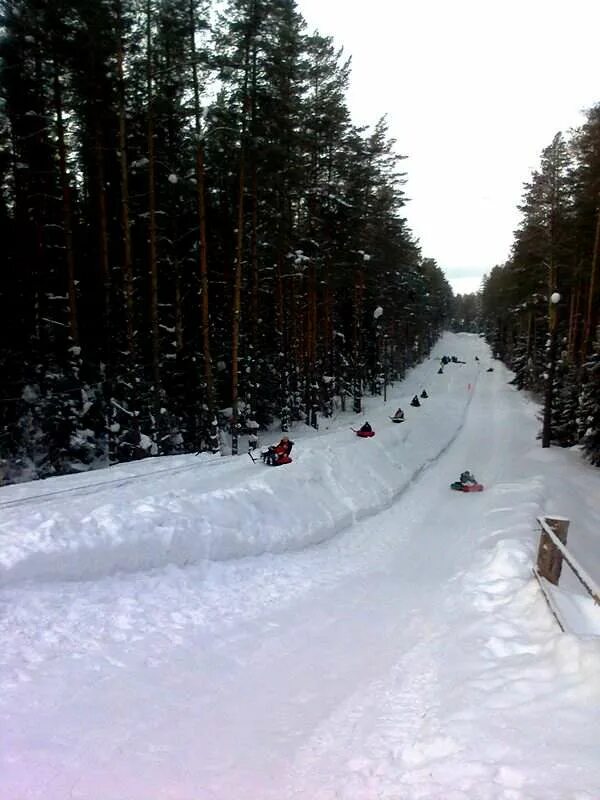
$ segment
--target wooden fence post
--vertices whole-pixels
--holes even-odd
[[[563,556],[546,532],[542,530],[539,545],[537,560],[537,568],[540,575],[554,585],[558,585],[561,572]],[[568,530],[570,521],[568,519],[559,517],[555,518],[545,517],[544,520],[561,542],[566,545]]]

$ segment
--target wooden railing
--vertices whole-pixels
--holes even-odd
[[[569,523],[568,519],[561,517],[538,517],[541,530],[537,559],[537,564],[533,571],[540,584],[546,600],[561,629],[565,629],[564,625],[549,593],[542,582],[542,578],[554,585],[558,584],[564,560],[578,580],[595,603],[600,606],[600,587],[568,550],[566,546]]]

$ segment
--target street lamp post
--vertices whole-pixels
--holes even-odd
[[[557,341],[558,315],[558,305],[561,299],[560,294],[555,291],[550,295],[549,300],[548,318],[549,324],[549,340],[548,359],[546,375],[545,399],[544,404],[542,434],[542,447],[546,448],[550,447],[552,431],[552,413],[554,380],[556,365]]]
[[[379,383],[382,377],[383,368],[382,357],[382,337],[381,318],[383,314],[383,309],[381,306],[377,306],[372,314],[375,321],[376,331],[376,358],[375,379],[374,386],[376,392],[378,389]],[[386,399],[385,378],[384,376],[384,403]]]
[[[383,376],[383,389],[384,403],[387,402],[387,395],[388,373],[388,334],[384,332],[383,337],[383,356],[382,360]]]

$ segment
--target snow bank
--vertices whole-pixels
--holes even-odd
[[[113,468],[105,491],[101,472],[95,473],[97,489],[92,486],[92,475],[86,475],[82,492],[76,488],[71,475],[65,493],[58,478],[51,483],[56,493],[38,497],[40,483],[29,484],[29,494],[22,484],[16,500],[0,492],[0,507],[5,496],[8,501],[0,528],[0,585],[33,579],[52,580],[92,579],[122,571],[131,572],[173,564],[178,566],[301,549],[329,539],[358,520],[389,506],[423,470],[443,453],[460,431],[481,369],[479,362],[447,366],[444,375],[437,376],[438,360],[435,356],[415,369],[385,406],[381,399],[367,400],[368,418],[378,434],[373,439],[361,440],[349,429],[363,419],[351,414],[341,415],[329,429],[315,433],[306,428],[291,433],[296,440],[292,465],[276,468],[252,463],[247,456],[202,461],[191,456],[174,456],[172,472],[167,469],[169,458],[145,462],[146,474],[131,475],[131,467]],[[410,397],[426,385],[429,396],[418,409],[409,407]],[[407,416],[403,425],[394,425],[388,418],[401,403]],[[436,357],[445,352],[442,339]]]
[[[456,523],[450,502],[444,507],[446,525],[438,517],[438,530],[420,526],[419,540],[431,553],[427,567],[436,570],[436,553],[440,532],[451,545],[441,555],[445,562],[458,568],[448,583],[434,586],[412,550],[411,569],[420,570],[419,586],[411,586],[403,606],[414,609],[416,634],[411,642],[410,623],[404,625],[403,642],[392,670],[355,694],[305,743],[288,796],[325,799],[371,797],[408,800],[441,798],[501,800],[596,800],[599,775],[597,749],[600,690],[600,640],[561,634],[531,573],[538,533],[533,520],[542,513],[548,497],[548,475],[541,473],[516,482],[496,481]],[[426,597],[415,596],[424,584]],[[463,547],[471,541],[471,552]]]
[[[536,516],[561,514],[570,517],[569,547],[597,579],[592,557],[598,553],[599,473],[559,448],[541,449],[535,442],[537,408],[506,383],[510,375],[501,367],[475,381],[471,365],[448,366],[441,377],[434,361],[415,371],[385,407],[370,400],[366,416],[378,432],[375,440],[356,440],[343,416],[321,431],[295,430],[294,464],[278,470],[252,464],[248,458],[199,459],[179,457],[118,468],[94,475],[51,480],[1,491],[0,552],[3,580],[16,584],[0,592],[0,718],[7,723],[0,769],[0,797],[31,799],[142,800],[157,797],[253,798],[427,800],[597,800],[600,783],[600,641],[561,634],[531,573],[538,537]],[[448,482],[468,467],[487,485],[483,494],[465,495],[448,491]],[[85,583],[17,583],[37,575],[43,578],[109,576]],[[415,410],[406,401],[425,387],[432,398]],[[408,422],[395,426],[386,418],[400,403]],[[329,538],[327,543],[287,555],[278,553]],[[338,536],[333,535],[357,518],[371,516]],[[462,356],[457,336],[447,350]],[[259,560],[237,556],[271,551]],[[167,568],[126,574],[147,565]],[[399,503],[389,505],[413,481]],[[187,560],[201,566],[178,569]]]

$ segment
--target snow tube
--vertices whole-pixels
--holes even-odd
[[[479,492],[483,491],[484,487],[480,483],[472,484],[462,484],[460,481],[450,484],[450,488],[454,490],[468,493],[473,492]]]
[[[404,421],[404,418],[400,418],[390,417],[391,421],[395,423],[400,423]]]
[[[292,462],[291,456],[287,455],[280,455],[275,457],[270,448],[266,448],[261,451],[261,458],[264,463],[268,466],[277,466],[287,464]],[[253,461],[257,461],[252,457],[252,455],[249,451],[249,454]]]
[[[364,431],[366,432],[360,431],[356,431],[356,435],[361,438],[370,438],[376,435],[374,431]]]

